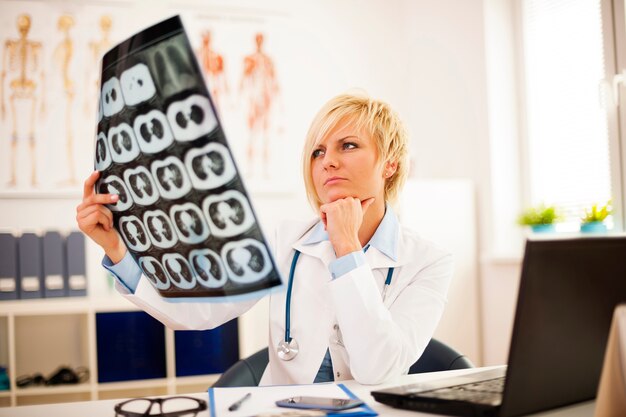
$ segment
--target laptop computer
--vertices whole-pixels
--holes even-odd
[[[487,416],[510,417],[546,410],[595,398],[613,311],[616,305],[626,300],[626,236],[542,240],[529,240],[526,244],[516,311],[507,367],[439,380],[432,383],[413,384],[373,391],[372,395],[377,401],[394,407],[424,412],[462,416]]]

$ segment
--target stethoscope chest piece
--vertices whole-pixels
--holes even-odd
[[[282,360],[288,361],[293,359],[297,355],[299,351],[299,347],[297,341],[292,338],[289,342],[282,340],[278,343],[277,350],[278,357]]]

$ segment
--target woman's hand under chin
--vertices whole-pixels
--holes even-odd
[[[337,258],[358,250],[363,249],[359,238],[359,231],[363,222],[364,215],[376,198],[371,197],[362,201],[354,197],[345,197],[320,206],[320,216],[328,233],[330,242],[333,246]]]

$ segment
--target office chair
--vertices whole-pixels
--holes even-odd
[[[435,339],[431,339],[420,358],[410,367],[409,374],[471,368],[474,366],[468,358],[445,344]],[[269,361],[268,348],[265,348],[248,357],[240,360],[223,373],[219,379],[214,383],[213,387],[256,386],[258,386],[262,375]]]

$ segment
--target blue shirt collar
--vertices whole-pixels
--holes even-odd
[[[392,208],[387,204],[385,214],[382,220],[368,244],[376,249],[394,261],[397,261],[397,249],[399,229],[399,222]],[[321,242],[329,239],[328,234],[324,228],[324,224],[320,220],[314,227],[308,238],[302,244],[309,245]]]

